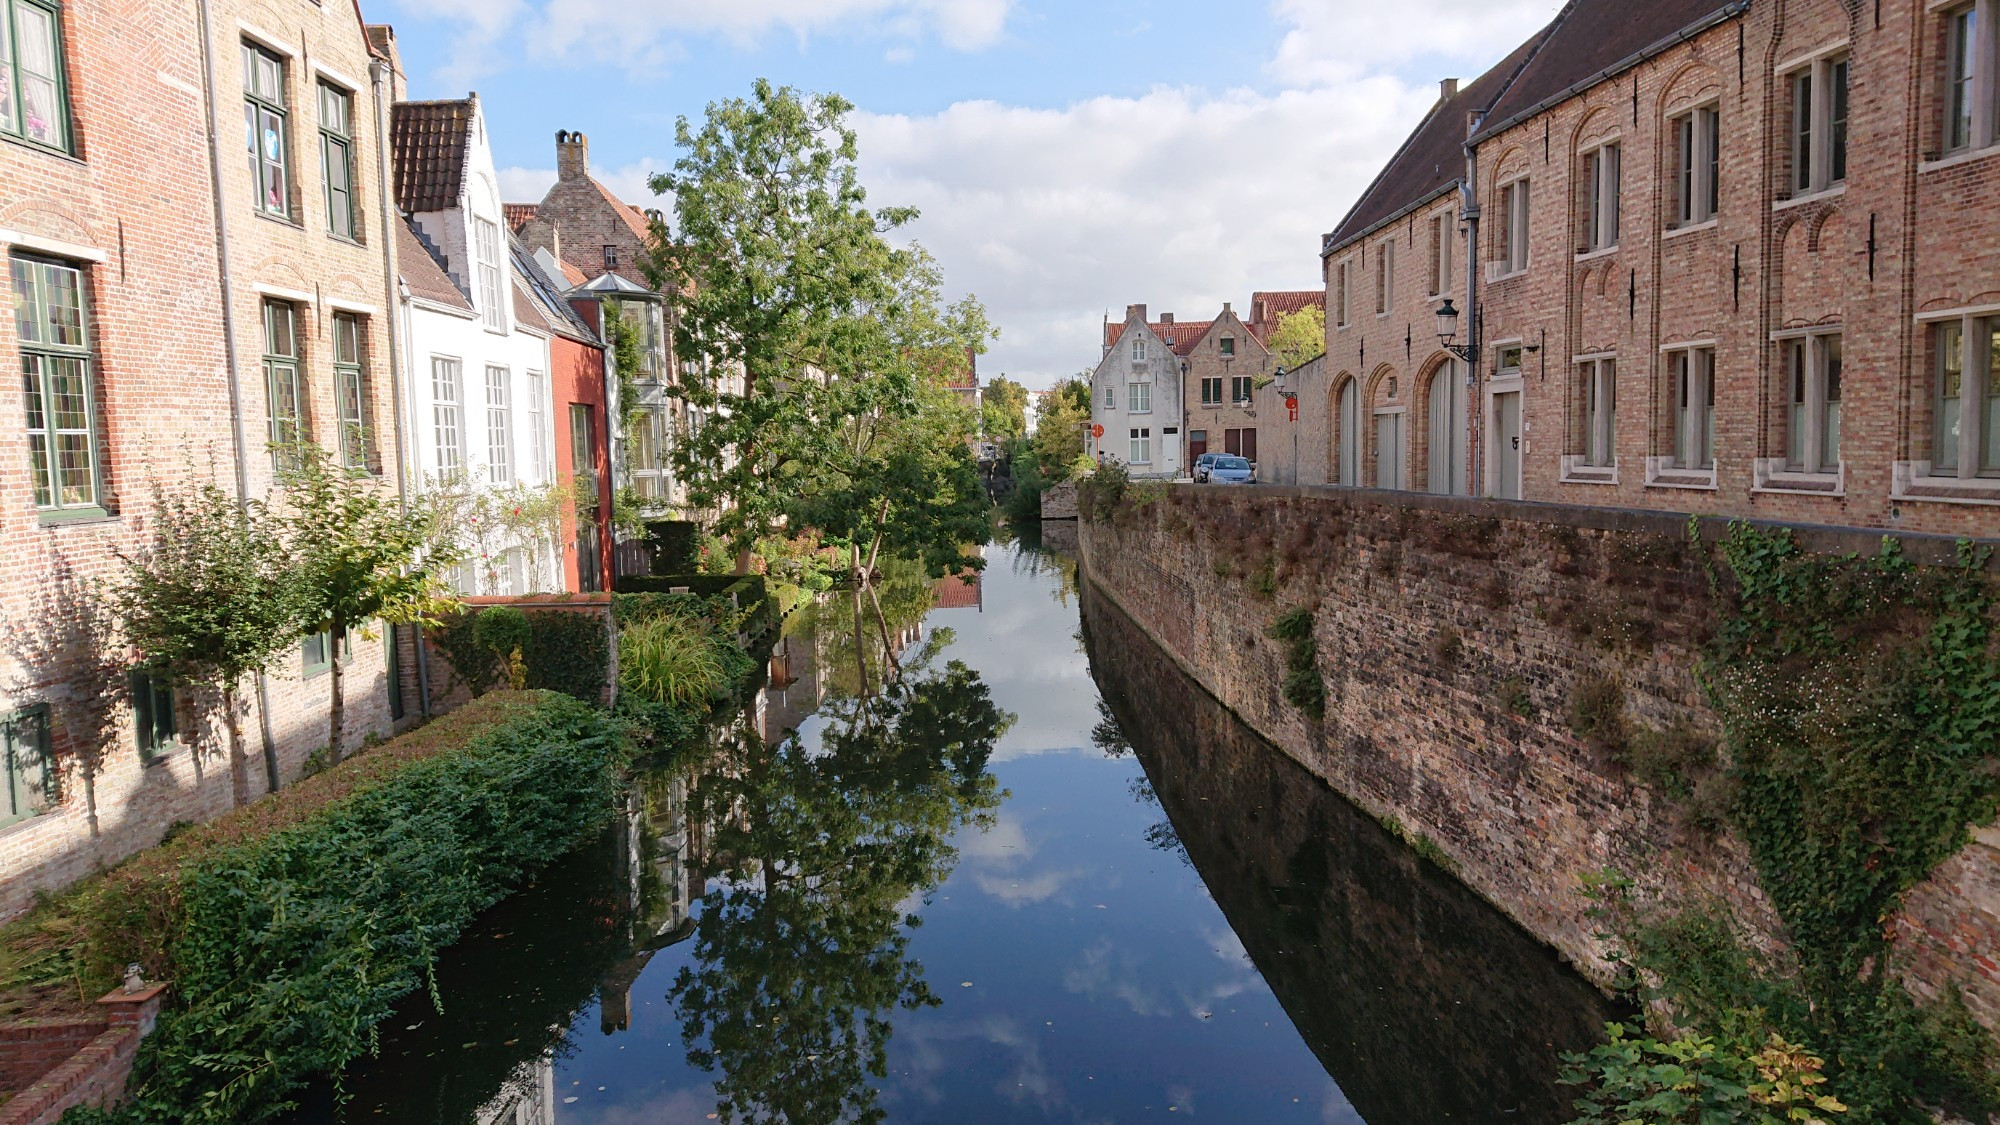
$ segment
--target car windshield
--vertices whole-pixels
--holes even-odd
[[[1241,457],[1224,456],[1216,459],[1213,463],[1213,467],[1227,469],[1247,469],[1251,466],[1247,460]]]

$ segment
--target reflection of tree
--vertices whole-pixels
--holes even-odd
[[[1079,572],[1077,560],[1073,557],[1045,547],[1042,541],[1042,525],[1038,522],[1031,525],[1032,533],[1023,530],[1013,564],[1016,573],[1027,577],[1040,578],[1053,575],[1057,580],[1053,595],[1059,603],[1066,608],[1073,604],[1078,594]]]
[[[960,827],[985,820],[1000,799],[986,763],[1012,718],[996,708],[975,672],[955,661],[939,672],[914,661],[876,696],[850,696],[828,707],[829,725],[817,750],[795,738],[774,747],[751,740],[731,767],[704,780],[694,818],[712,825],[710,864],[722,877],[703,902],[692,958],[669,992],[680,1013],[691,1064],[716,1073],[721,1121],[824,1123],[883,1119],[870,1078],[885,1076],[893,1012],[938,1003],[906,949],[919,918],[902,910],[911,897],[935,889],[957,861],[949,839]]]

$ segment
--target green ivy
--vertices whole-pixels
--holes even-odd
[[[1784,924],[1789,945],[1777,955],[1752,954],[1726,911],[1708,906],[1646,917],[1610,896],[1614,929],[1629,947],[1624,953],[1680,1018],[1707,1033],[1752,1011],[1783,1037],[1825,1050],[1831,1084],[1860,1120],[1924,1123],[1934,1106],[1977,1119],[2000,1110],[1994,1043],[1953,996],[1920,1005],[1900,983],[1892,926],[1906,895],[2000,812],[2000,657],[1996,657],[1992,584],[1984,572],[1986,552],[1961,543],[1957,567],[1917,568],[1889,538],[1875,557],[1817,555],[1786,531],[1768,531],[1734,522],[1709,565],[1720,616],[1715,639],[1697,669],[1702,689],[1722,721],[1730,798],[1726,819],[1748,846],[1764,888]]]
[[[1316,721],[1324,719],[1326,699],[1325,682],[1319,670],[1314,611],[1307,607],[1298,607],[1278,617],[1267,630],[1270,637],[1287,645],[1287,671],[1282,684],[1282,692],[1288,702]]]

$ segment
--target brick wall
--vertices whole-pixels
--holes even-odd
[[[55,1125],[68,1110],[77,1106],[108,1107],[121,1098],[142,1041],[155,1027],[166,986],[154,985],[132,993],[117,990],[98,1001],[99,1013],[93,1018],[23,1020],[0,1026],[0,1093],[8,1096],[0,1106],[0,1125]]]
[[[1330,489],[1175,490],[1149,504],[1129,507],[1118,523],[1082,522],[1087,577],[1212,694],[1268,739],[1364,808],[1425,834],[1453,859],[1467,884],[1600,981],[1608,973],[1579,889],[1582,876],[1609,866],[1629,873],[1648,891],[1716,895],[1767,942],[1779,929],[1741,845],[1684,829],[1679,814],[1573,735],[1567,716],[1585,678],[1615,674],[1631,721],[1660,729],[1679,722],[1715,729],[1691,670],[1709,618],[1707,581],[1679,518],[1648,513]],[[1981,1017],[2000,1024],[2000,972],[1953,951],[1986,941],[2000,924],[2000,851],[1989,843],[1969,848],[1912,897],[1908,924],[1921,988],[1957,978]],[[1275,616],[1297,605],[1317,605],[1316,632],[1328,694],[1326,720],[1313,723],[1281,697],[1285,647],[1264,635]],[[1818,531],[1804,535],[1815,550],[1871,551],[1869,534]],[[1906,547],[1918,561],[1948,562],[1951,542],[1912,537]],[[1278,595],[1262,600],[1247,578],[1270,565]]]

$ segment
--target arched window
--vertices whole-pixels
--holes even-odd
[[[1446,361],[1433,375],[1429,386],[1428,451],[1427,488],[1431,493],[1469,495],[1467,464],[1466,392],[1456,361]]]

